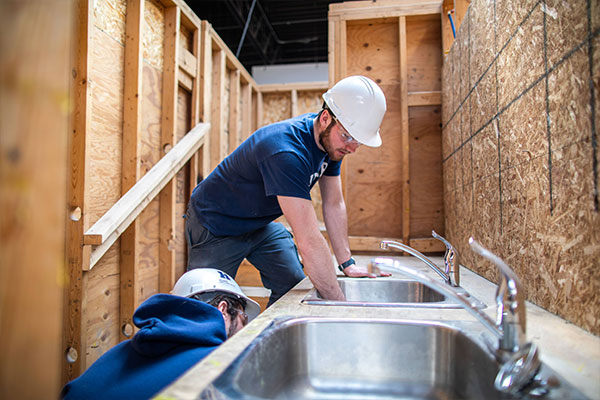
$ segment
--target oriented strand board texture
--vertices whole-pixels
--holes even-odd
[[[281,93],[277,92],[278,93],[267,93],[263,94],[263,125],[267,125],[276,122],[291,118],[291,92],[285,92]]]
[[[442,144],[446,233],[463,257],[463,264],[490,279],[497,280],[498,276],[493,266],[472,253],[467,244],[468,236],[473,236],[511,265],[524,284],[529,300],[595,334],[600,334],[600,210],[599,197],[600,153],[598,143],[599,116],[600,46],[597,2],[584,0],[539,2],[532,0],[508,2],[473,0],[443,66]]]

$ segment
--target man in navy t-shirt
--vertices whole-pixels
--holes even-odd
[[[340,81],[324,95],[324,108],[318,113],[307,114],[260,128],[219,164],[209,176],[196,186],[192,194],[186,217],[186,229],[189,252],[188,269],[216,266],[234,277],[241,262],[246,258],[259,269],[264,286],[271,290],[270,305],[304,278],[303,268],[324,299],[343,300],[344,296],[337,282],[328,243],[321,234],[309,191],[319,181],[322,199],[324,220],[339,268],[348,276],[356,277],[371,276],[365,269],[354,264],[348,243],[346,210],[341,188],[340,167],[344,156],[355,152],[362,143],[375,148],[381,145],[379,130],[386,108],[384,94],[374,81],[362,76],[351,76]],[[302,258],[302,265],[292,236],[281,224],[272,222],[283,214],[286,218],[296,239]]]

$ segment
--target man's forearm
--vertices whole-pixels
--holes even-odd
[[[338,283],[334,268],[333,268],[330,251],[326,241],[322,235],[312,238],[309,242],[303,243],[299,243],[299,249],[302,256],[305,271],[313,284],[323,298],[330,300],[344,301],[345,297],[342,292]]]
[[[333,250],[338,264],[340,264],[348,260],[351,256],[351,254],[348,237],[347,216],[344,203],[339,203],[337,204],[323,207],[324,221]]]

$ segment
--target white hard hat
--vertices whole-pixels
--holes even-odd
[[[176,283],[170,294],[185,297],[191,297],[195,295],[214,292],[223,292],[234,295],[234,297],[243,299],[246,303],[245,312],[248,316],[248,321],[253,320],[260,312],[260,305],[245,295],[237,283],[226,273],[217,269],[207,268],[197,268],[184,273]]]
[[[386,102],[384,94],[380,87],[372,80],[364,76],[351,76],[341,80],[337,83],[323,95],[323,99],[336,118],[348,132],[354,138],[359,142],[370,147],[379,147],[382,142],[378,132],[386,110]]]

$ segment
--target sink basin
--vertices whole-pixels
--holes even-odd
[[[478,335],[468,335],[458,328],[441,323],[389,320],[339,319],[309,317],[276,321],[258,336],[218,378],[201,394],[200,398],[223,399],[479,399],[510,399],[494,389],[494,380],[500,368],[495,360],[477,340]],[[552,391],[554,398],[577,398],[565,393]]]
[[[408,279],[386,278],[371,279],[367,278],[338,278],[338,282],[346,298],[346,302],[324,300],[316,289],[312,289],[302,301],[304,304],[319,305],[350,306],[393,307],[449,308],[460,308],[461,306],[444,295],[417,281]],[[461,294],[468,297],[480,308],[486,308],[485,304],[472,297],[461,287],[455,289]]]
[[[229,369],[215,381],[212,391],[220,392],[225,398],[314,399],[370,399],[399,398],[416,399],[493,398],[498,397],[492,385],[499,367],[491,357],[460,331],[443,324],[368,320],[301,318],[277,324],[263,333]]]

